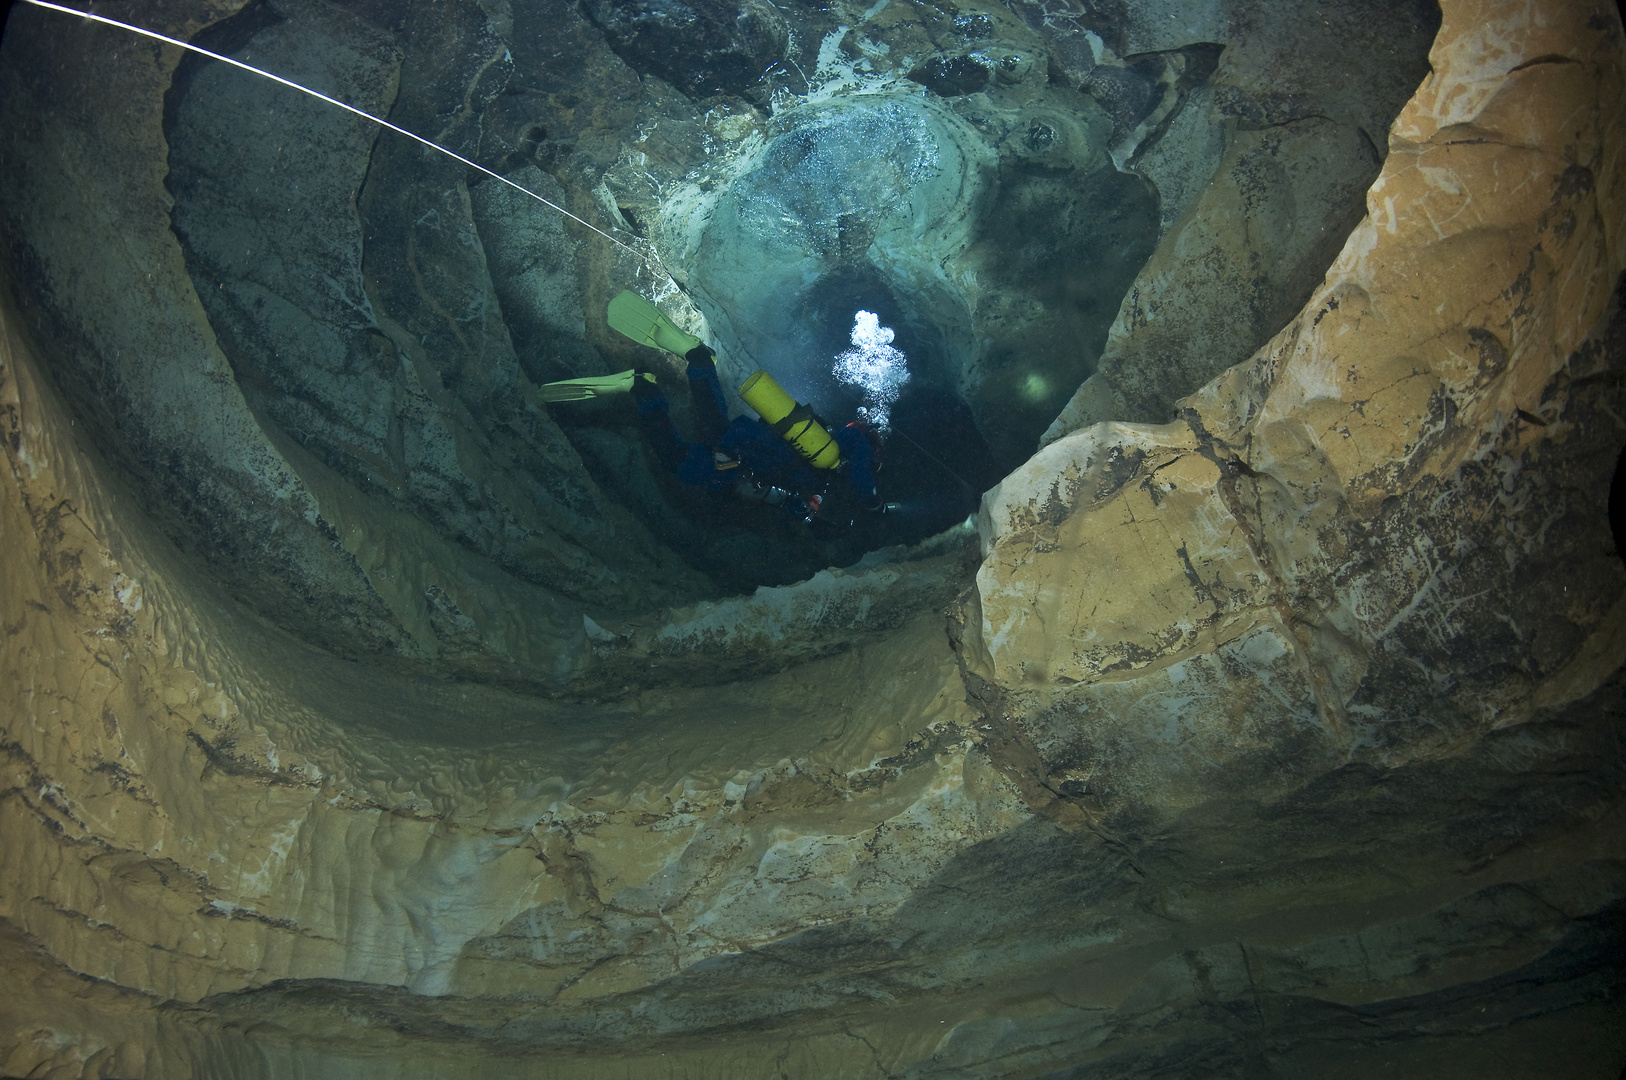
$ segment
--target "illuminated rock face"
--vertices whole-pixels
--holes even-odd
[[[175,64],[106,31],[44,22],[52,70],[7,34],[2,101],[55,102],[50,113],[7,112],[7,302],[0,382],[7,471],[0,497],[4,801],[0,803],[0,949],[18,992],[0,998],[0,1072],[96,1076],[395,1075],[1052,1075],[1497,1075],[1540,1048],[1530,1075],[1617,1075],[1622,902],[1621,567],[1603,513],[1621,434],[1624,41],[1613,10],[1450,3],[1431,56],[1434,71],[1396,120],[1367,211],[1305,306],[1256,354],[1179,399],[1171,423],[1097,422],[1089,382],[1039,451],[982,500],[980,564],[962,532],[781,588],[647,616],[609,601],[629,560],[692,575],[582,462],[617,451],[603,434],[569,440],[546,420],[481,441],[483,386],[549,378],[546,363],[616,355],[571,305],[631,268],[588,246],[528,266],[510,208],[484,184],[463,191],[500,304],[525,314],[498,327],[427,302],[481,284],[449,277],[375,309],[316,363],[249,375],[168,219],[161,107]],[[490,481],[486,494],[428,489],[388,422],[321,412],[336,437],[302,444],[276,387],[293,378],[370,388],[430,420],[472,414],[441,474]],[[758,117],[734,99],[704,114],[654,87],[652,104],[601,93],[573,119],[574,146],[526,152],[598,182],[640,107],[664,112],[678,134],[749,139]],[[579,573],[604,582],[592,603],[503,566],[513,530],[459,538],[422,508],[434,496],[576,532]],[[1079,86],[1094,78],[1118,147],[1157,116],[1144,68],[1094,64],[1040,19],[1049,61]],[[1222,182],[1167,229],[1136,286],[1144,298],[1194,241],[1246,252]],[[605,508],[552,516],[480,462],[524,445]],[[619,203],[665,244],[696,206],[653,171]],[[513,41],[603,60],[610,47],[572,21],[544,40],[513,11]],[[965,67],[937,42],[938,66],[891,61],[947,101],[966,97]],[[1126,22],[1111,50],[1190,50],[1149,19]],[[347,248],[329,298],[343,308],[375,275]],[[950,29],[992,56],[1005,16],[965,14]],[[433,48],[490,59],[485,24],[473,16]],[[1108,355],[1139,354],[1133,289]],[[418,225],[386,191],[356,219]],[[1215,310],[1196,300],[1156,312],[1200,331]],[[574,66],[588,87],[630,77],[607,62]],[[895,41],[931,30],[894,0]],[[666,585],[674,602],[711,594],[695,579]],[[486,344],[428,351],[479,324]],[[459,265],[476,247],[451,244],[426,266]],[[366,459],[404,475],[368,487]],[[1206,91],[1235,102],[1233,74]],[[117,175],[90,166],[119,147]],[[739,49],[777,47],[754,29]]]
[[[1616,638],[1622,567],[1603,529],[1615,448],[1601,393],[1577,392],[1610,371],[1610,291],[1575,282],[1611,283],[1620,274],[1609,237],[1622,218],[1611,109],[1576,63],[1545,62],[1520,69],[1494,94],[1483,91],[1485,27],[1462,42],[1435,47],[1435,76],[1395,123],[1386,168],[1367,197],[1371,208],[1308,305],[1263,351],[1182,402],[1179,420],[1160,427],[1096,426],[1051,443],[985,499],[981,530],[987,550],[970,619],[975,670],[1025,699],[1043,735],[1083,784],[1117,754],[1141,740],[1176,739],[1193,770],[1228,769],[1232,753],[1302,739],[1321,744],[1330,761],[1365,760],[1393,766],[1528,719],[1536,708],[1590,692],[1615,663],[1594,664]],[[1162,708],[1134,718],[1131,701],[1180,699],[1206,701],[1198,727]],[[1616,44],[1572,14],[1577,40],[1612,50]],[[1529,138],[1558,115],[1570,118],[1551,146]],[[1491,144],[1524,146],[1513,167]]]

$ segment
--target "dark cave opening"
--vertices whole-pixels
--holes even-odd
[[[853,348],[854,316],[860,311],[874,313],[880,326],[895,331],[891,345],[907,358],[908,377],[891,407],[880,480],[882,498],[894,505],[884,520],[865,531],[874,546],[915,543],[968,517],[983,492],[1003,475],[968,403],[956,391],[951,352],[968,350],[968,344],[946,341],[957,319],[932,310],[921,310],[931,298],[897,293],[873,267],[848,265],[816,282],[796,303],[796,318],[809,328],[815,352],[791,377],[809,402],[837,424],[854,417],[865,398],[861,390],[832,373],[832,359]]]

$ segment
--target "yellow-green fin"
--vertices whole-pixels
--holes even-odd
[[[545,403],[586,400],[630,391],[639,375],[633,368],[614,375],[571,379],[547,383],[538,388],[539,396]],[[646,372],[640,376],[653,383],[654,376]]]
[[[700,344],[700,339],[679,329],[647,299],[631,291],[623,291],[608,304],[607,319],[612,329],[639,343],[665,350],[681,357]]]

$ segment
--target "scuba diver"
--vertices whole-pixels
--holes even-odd
[[[643,297],[626,290],[611,301],[607,314],[610,327],[635,341],[685,358],[697,439],[683,439],[671,420],[669,403],[649,371],[631,370],[609,377],[566,380],[541,387],[544,401],[572,400],[631,390],[639,426],[663,466],[686,484],[778,507],[793,519],[826,528],[850,525],[854,507],[880,513],[887,509],[876,490],[879,438],[867,425],[856,421],[832,432],[808,406],[796,403],[766,371],[758,370],[738,389],[741,397],[761,418],[742,416],[729,420],[713,351],[693,335],[680,330]]]

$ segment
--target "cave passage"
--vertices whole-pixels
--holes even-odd
[[[503,17],[416,3],[389,12],[319,0],[253,0],[195,33],[196,44],[386,119],[387,128],[228,65],[190,54],[174,69],[162,110],[169,221],[195,295],[266,450],[222,455],[198,425],[167,426],[90,388],[125,385],[119,371],[62,370],[63,391],[97,429],[177,543],[270,620],[342,655],[428,656],[487,678],[513,662],[515,639],[555,683],[577,680],[595,632],[618,641],[650,613],[806,581],[826,570],[940,551],[990,488],[1068,423],[1168,420],[1172,402],[1265,341],[1312,285],[1359,212],[1382,129],[1414,84],[1437,18],[1428,5],[1355,3],[1340,23],[1294,8],[1264,27],[1238,10],[1157,23],[1127,12],[1097,18],[1090,53],[1025,7],[948,19],[906,3],[882,17],[809,5],[757,10],[738,24],[700,11],[685,29],[647,20],[636,5],[525,3]],[[909,376],[890,405],[880,488],[889,513],[801,524],[773,508],[687,489],[655,463],[625,400],[542,405],[538,384],[641,366],[657,371],[681,430],[689,425],[681,363],[619,339],[604,326],[604,305],[621,287],[642,291],[715,348],[732,412],[747,413],[733,390],[760,367],[835,426],[867,408],[862,391],[833,374],[860,311],[893,332]],[[1410,58],[1350,79],[1321,63],[1355,40]],[[322,511],[261,495],[266,452],[289,463]],[[194,383],[158,376],[170,392],[196,396]]]
[[[850,1076],[1615,1077],[1624,1059],[1626,566],[1604,520],[1620,503],[1626,352],[1619,162],[1626,36],[1607,3],[1485,7],[1414,0],[1004,0],[999,4],[658,0],[250,0],[233,12],[172,0],[143,16],[431,137],[462,160],[241,71],[18,4],[0,54],[0,621],[1,967],[24,992],[0,995],[0,1062],[16,1075]],[[835,426],[862,414],[888,433],[881,491],[895,509],[829,536],[760,503],[698,495],[655,463],[625,398],[547,403],[540,384],[649,367],[691,432],[684,364],[612,333],[604,306],[628,288],[716,347],[727,397],[760,366]],[[613,234],[612,244],[482,168]]]

